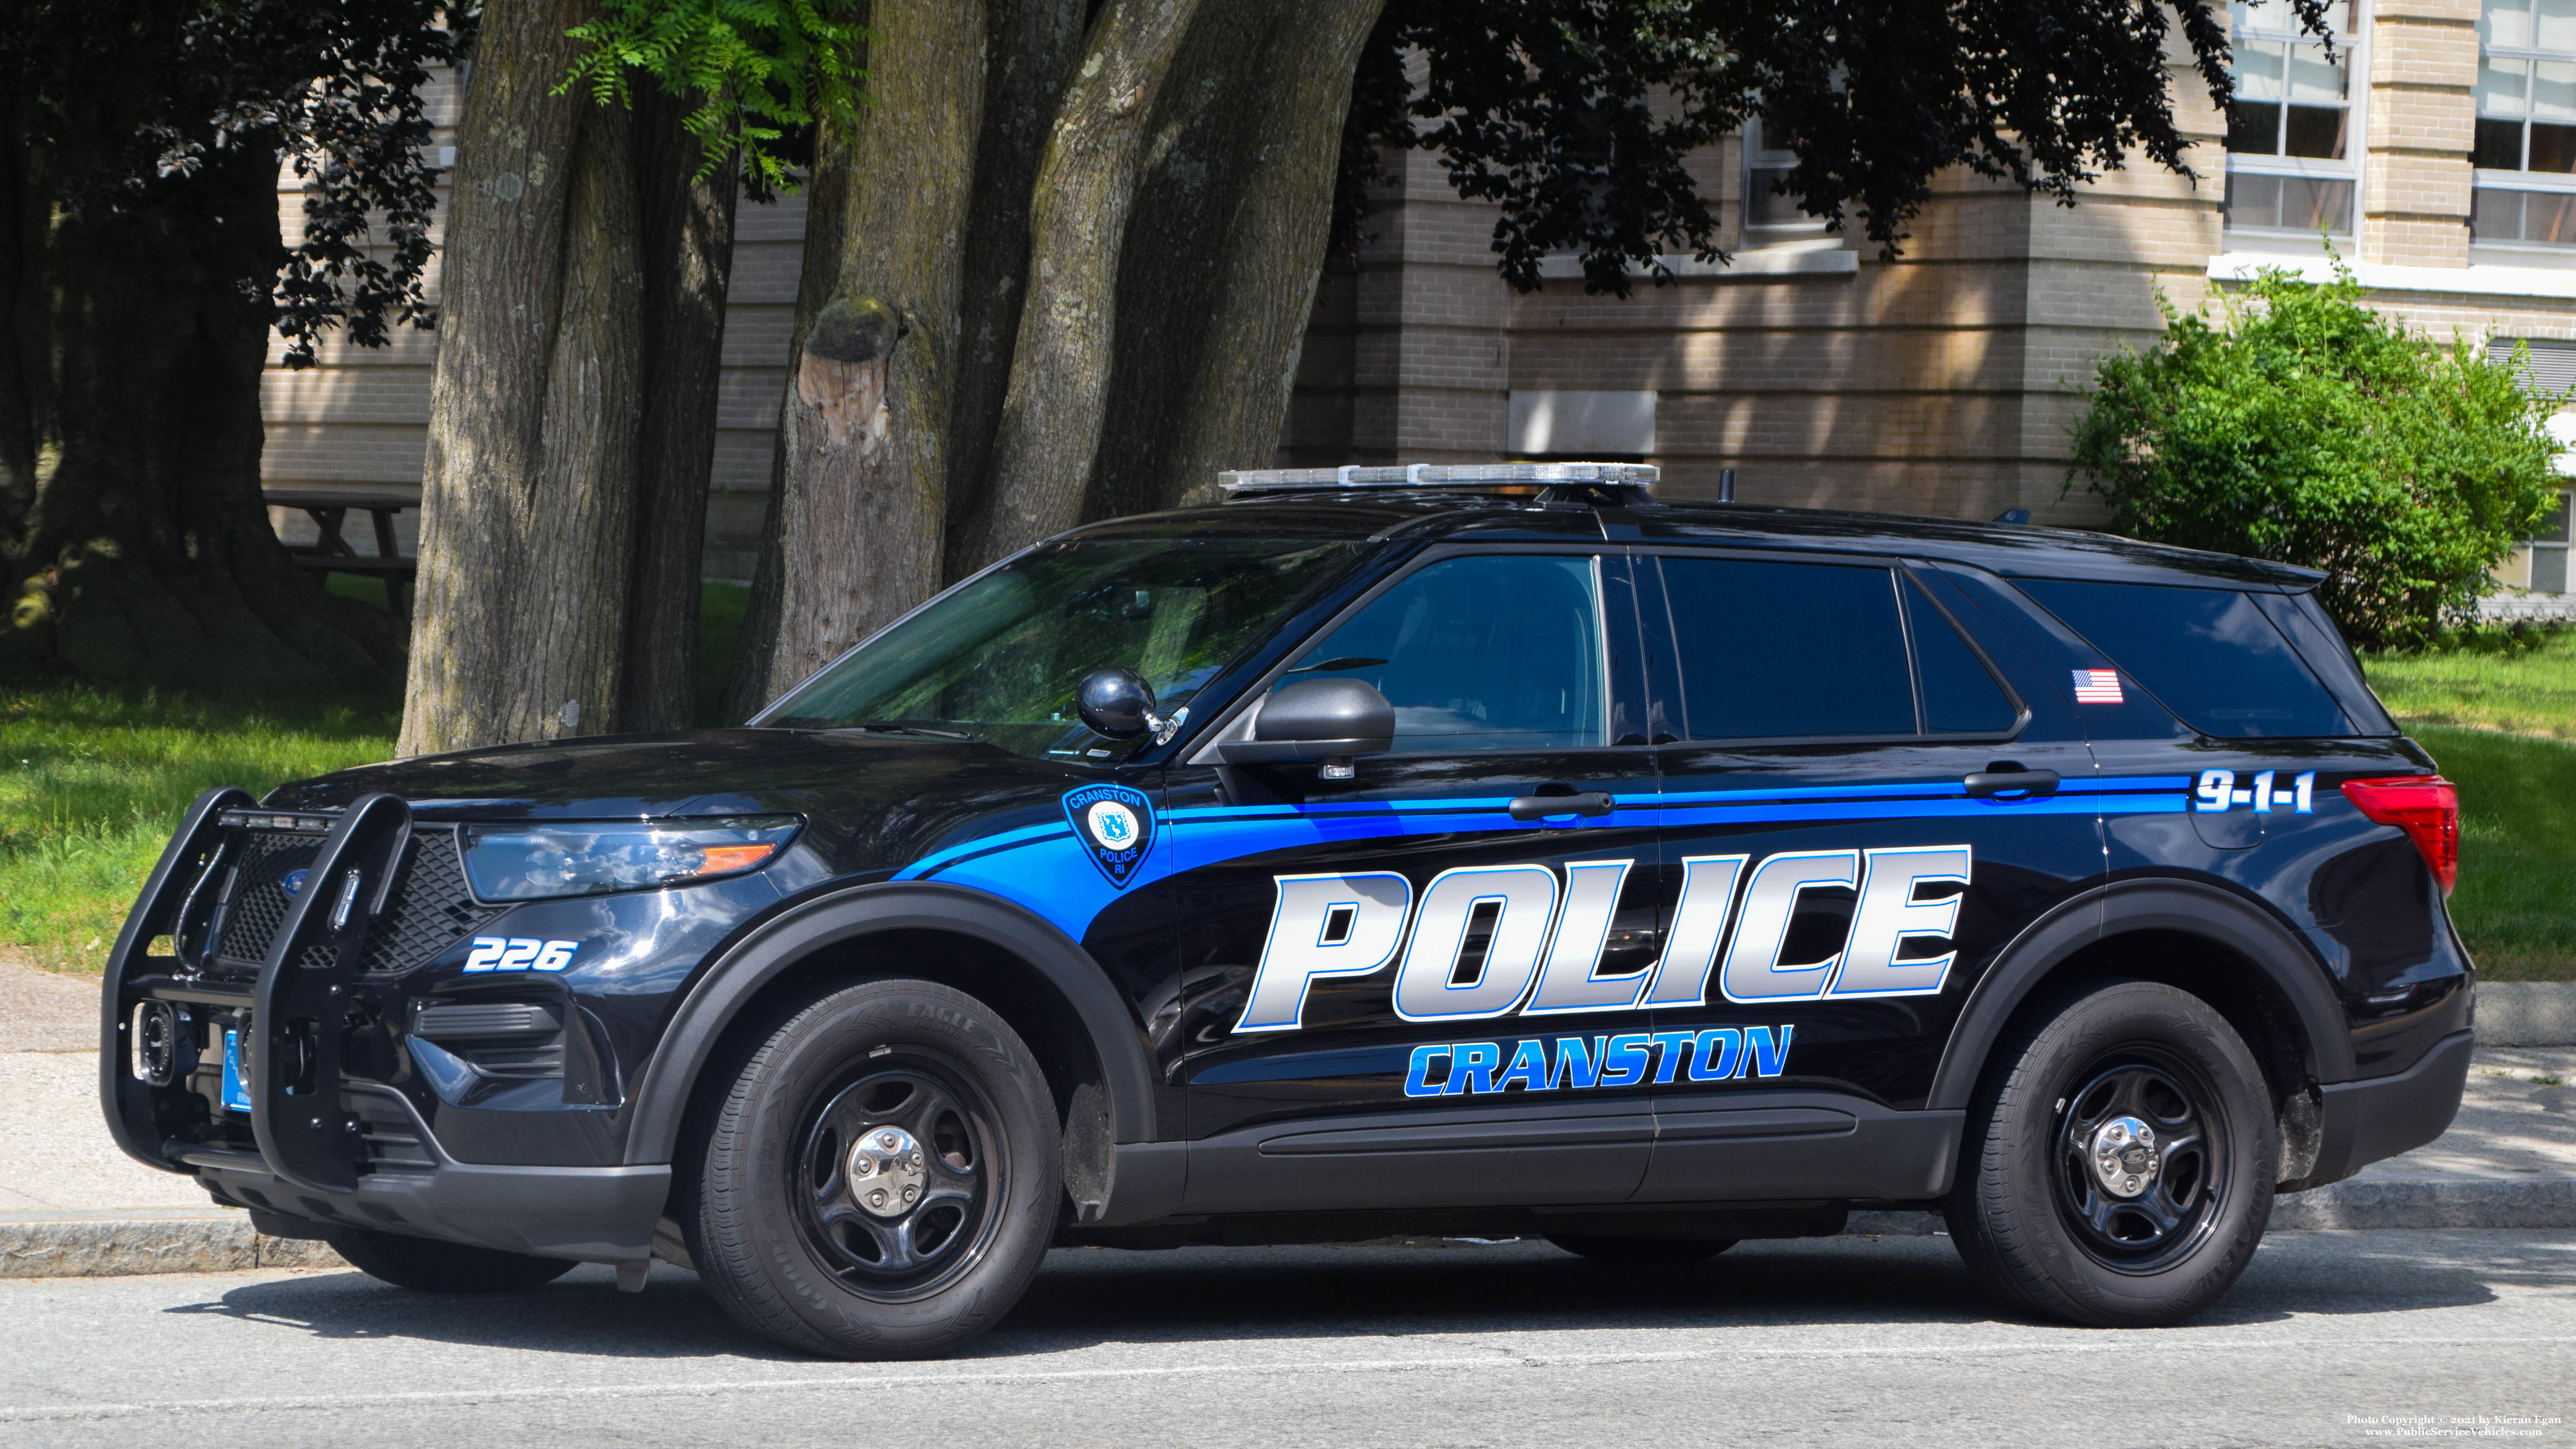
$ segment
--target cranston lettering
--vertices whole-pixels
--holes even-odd
[[[1906,955],[1911,943],[1951,937],[1972,864],[1968,845],[1781,852],[1755,862],[1743,854],[1685,857],[1681,890],[1660,960],[1634,971],[1603,973],[1602,956],[1633,860],[1576,861],[1557,869],[1540,864],[1459,867],[1434,876],[1416,901],[1408,878],[1393,872],[1277,876],[1273,918],[1236,1033],[1297,1030],[1310,989],[1317,980],[1371,975],[1396,962],[1392,1008],[1403,1021],[1436,1022],[1629,1011],[1704,1004],[1712,975],[1725,1001],[1754,1005],[1818,999],[1934,995],[1940,991],[1957,952]],[[1855,891],[1858,899],[1842,949],[1819,961],[1782,960],[1802,892],[1831,888]],[[1461,980],[1470,923],[1486,910],[1489,929],[1481,964]]]
[[[1720,1082],[1746,1078],[1776,1078],[1785,1073],[1794,1027],[1786,1024],[1776,1027],[1761,1026],[1555,1039],[1552,1055],[1547,1040],[1484,1041],[1420,1045],[1411,1054],[1404,1089],[1406,1097],[1494,1094],[1517,1088],[1529,1092]]]

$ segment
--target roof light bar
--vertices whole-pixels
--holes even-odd
[[[1656,465],[1595,462],[1424,464],[1288,469],[1232,470],[1218,474],[1219,486],[1229,495],[1357,489],[1420,489],[1469,491],[1510,487],[1532,488],[1553,485],[1589,485],[1637,488],[1652,492],[1660,473]]]

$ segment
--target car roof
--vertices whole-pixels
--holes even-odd
[[[2291,565],[2152,543],[2084,530],[1834,510],[1634,499],[1610,506],[1575,498],[1514,496],[1453,490],[1372,489],[1261,494],[1224,503],[1104,521],[1068,535],[1083,538],[1315,538],[1409,544],[1446,540],[1494,543],[1588,541],[1631,542],[1653,546],[1757,548],[1826,554],[1895,555],[1967,564],[2009,577],[2104,580],[2209,587],[2269,586],[2296,592],[2313,587],[2325,574]]]

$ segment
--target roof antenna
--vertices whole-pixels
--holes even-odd
[[[1735,500],[1736,482],[1736,469],[1729,467],[1721,470],[1719,477],[1719,485],[1718,502],[1731,505]]]

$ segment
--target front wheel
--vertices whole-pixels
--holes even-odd
[[[2189,1319],[2228,1289],[2249,1261],[2268,1223],[2278,1159],[2277,1125],[2262,1073],[2234,1029],[2202,1000],[2169,986],[2119,981],[2069,995],[2054,1012],[2005,1043],[1971,1107],[1960,1178],[1943,1207],[1953,1243],[1985,1288],[2025,1310],[2089,1326],[2158,1326]]]
[[[779,1027],[745,1065],[716,1111],[703,1158],[693,1256],[713,1294],[740,1323],[792,1347],[835,1357],[881,1359],[943,1354],[987,1328],[1015,1303],[1037,1270],[1051,1235],[1062,1176],[1060,1134],[1045,1079],[1021,1038],[984,1004],[942,985],[892,979],[850,987],[822,998]]]

